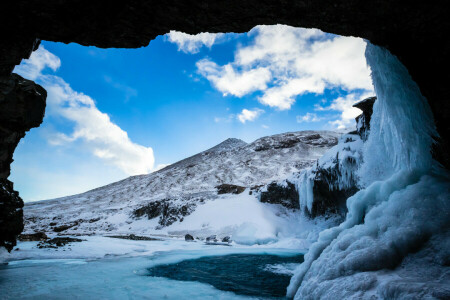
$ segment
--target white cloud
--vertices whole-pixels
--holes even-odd
[[[340,119],[328,122],[332,125],[338,129],[345,129],[354,124],[354,120],[357,116],[361,114],[361,110],[352,106],[358,101],[374,95],[370,92],[366,92],[362,94],[360,93],[352,93],[348,94],[344,97],[339,97],[333,100],[329,106],[324,106],[316,105],[315,108],[316,111],[327,111],[332,110],[341,112]]]
[[[197,62],[197,67],[200,74],[208,79],[215,87],[217,89],[227,95],[228,93],[240,97],[253,91],[266,89],[271,77],[270,71],[266,68],[257,68],[249,70],[245,72],[241,72],[237,70],[230,64],[223,66],[219,66],[215,63],[206,59],[204,59]]]
[[[201,33],[194,35],[187,34],[182,32],[174,31],[170,31],[166,36],[169,41],[178,45],[178,50],[187,53],[198,53],[201,47],[205,46],[211,48],[214,43],[220,38],[225,35],[221,33],[212,34],[214,33]]]
[[[111,121],[108,115],[98,110],[93,99],[86,95],[75,91],[61,77],[50,75],[44,75],[40,72],[47,66],[55,70],[61,63],[58,58],[41,46],[37,51],[33,52],[29,60],[23,61],[24,68],[17,67],[16,71],[26,77],[31,74],[48,91],[46,115],[62,117],[74,123],[73,132],[69,135],[58,133],[48,142],[55,145],[67,144],[78,140],[95,156],[108,163],[118,168],[129,175],[148,173],[154,167],[154,156],[152,148],[143,146],[132,142],[125,131]]]
[[[241,113],[237,115],[238,120],[245,125],[246,121],[253,121],[257,119],[263,112],[264,114],[264,110],[258,108],[252,109],[254,110],[243,109]]]
[[[364,53],[366,45],[363,39],[328,35],[318,30],[297,28],[281,25],[273,26],[257,26],[248,33],[255,36],[252,44],[238,48],[233,62],[220,66],[208,59],[203,59],[197,63],[198,72],[210,81],[214,87],[225,95],[230,94],[240,97],[259,90],[263,94],[257,99],[263,104],[283,110],[290,109],[297,96],[306,93],[322,94],[326,88],[339,87],[348,91],[359,89],[372,91],[373,89],[370,77],[370,71],[366,64]]]
[[[38,50],[33,52],[29,59],[23,60],[20,65],[16,66],[14,72],[18,73],[26,79],[35,80],[40,76],[42,76],[42,71],[47,67],[55,71],[60,67],[61,63],[60,59],[56,56],[50,52],[45,49],[43,45],[41,45]]]
[[[318,117],[317,114],[309,112],[302,116],[297,116],[296,118],[298,123],[309,122],[317,122],[321,120],[322,119]]]

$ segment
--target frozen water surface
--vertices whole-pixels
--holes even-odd
[[[0,299],[251,299],[256,296],[247,296],[215,288],[213,283],[205,280],[190,281],[169,279],[162,276],[148,276],[150,269],[189,261],[204,260],[217,262],[217,270],[221,270],[222,278],[227,277],[226,270],[230,268],[239,269],[240,257],[268,257],[255,267],[268,278],[273,277],[275,281],[281,276],[284,286],[283,295],[290,277],[263,270],[268,263],[290,262],[301,257],[299,250],[280,248],[271,248],[267,246],[210,246],[200,242],[187,242],[177,239],[171,239],[159,241],[133,241],[99,237],[81,237],[88,240],[58,249],[36,249],[36,242],[23,242],[18,245],[20,249],[3,258],[9,263],[0,266]],[[229,260],[232,256],[239,258],[233,262],[234,266],[230,265],[226,266],[223,257]],[[236,275],[229,270],[229,278]],[[261,294],[259,300],[270,294]],[[256,260],[247,259],[248,264]]]

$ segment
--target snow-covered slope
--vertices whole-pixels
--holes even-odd
[[[192,220],[191,214],[200,206],[208,202],[207,208],[221,207],[220,202],[235,197],[228,195],[217,195],[216,185],[231,184],[249,188],[285,178],[298,171],[310,166],[338,141],[339,133],[324,131],[304,131],[279,134],[259,139],[249,144],[237,139],[228,139],[217,146],[173,164],[151,174],[130,177],[124,180],[77,195],[56,199],[31,203],[27,204],[24,209],[25,219],[25,232],[39,231],[86,234],[100,234],[116,232],[127,233],[149,233],[164,229],[168,232],[179,232],[189,230],[197,231],[203,228],[203,232],[213,233],[226,227],[240,226],[245,220],[241,218],[238,225],[232,218],[216,226],[205,224],[198,225],[199,220]],[[254,210],[267,208],[268,214],[280,215],[280,211],[273,211],[270,204],[255,203],[256,195],[249,195],[248,189],[245,196],[239,195],[249,208]],[[187,228],[188,224],[196,224],[201,228]],[[256,227],[266,225],[258,223]],[[235,209],[239,212],[239,204]],[[179,224],[184,221],[183,226]]]

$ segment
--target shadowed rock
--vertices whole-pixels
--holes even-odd
[[[243,192],[246,188],[241,186],[229,184],[224,184],[216,186],[217,192],[219,194],[239,194]]]
[[[275,182],[268,185],[266,190],[261,192],[259,198],[260,202],[274,204],[279,204],[291,209],[300,209],[299,202],[299,194],[294,184],[286,180],[282,184]]]

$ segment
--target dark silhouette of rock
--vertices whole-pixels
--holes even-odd
[[[239,194],[243,192],[246,188],[241,186],[230,184],[222,184],[217,186],[216,185],[217,193],[220,194]]]
[[[24,137],[26,132],[32,128],[37,127],[42,123],[46,104],[46,91],[39,85],[16,74],[6,77],[0,77],[0,179],[6,179],[10,173],[10,165],[13,160],[13,153],[20,139]]]
[[[26,234],[21,234],[18,236],[18,240],[21,241],[44,241],[48,239],[48,236],[43,232],[36,232],[38,233]]]
[[[268,185],[266,190],[261,191],[259,198],[260,202],[274,204],[279,204],[291,209],[300,209],[299,202],[299,194],[294,184],[286,180],[282,183],[274,182]]]
[[[222,242],[230,243],[231,241],[231,237],[229,236],[225,236],[222,240]]]
[[[212,235],[206,238],[206,242],[216,242],[218,241],[216,235]]]
[[[42,242],[37,245],[38,248],[56,248],[61,247],[74,242],[79,242],[86,241],[81,239],[68,237],[55,237],[55,238],[48,240]]]
[[[0,77],[0,246],[3,246],[10,251],[16,244],[16,236],[22,232],[23,228],[23,202],[18,193],[14,191],[12,182],[6,179],[10,173],[10,165],[13,160],[13,153],[21,138],[25,137],[25,132],[40,125],[43,119],[45,107],[46,91],[40,86],[29,80],[23,79],[20,75],[13,74],[8,77]]]
[[[202,199],[196,199],[189,201],[191,199],[183,199],[183,201],[178,201],[178,199],[162,199],[164,200],[150,202],[150,203],[140,208],[136,209],[133,213],[134,217],[139,218],[146,216],[149,220],[154,218],[159,217],[159,224],[158,228],[169,226],[177,221],[183,221],[184,217],[192,213],[194,210],[198,202],[202,201]]]
[[[22,232],[24,226],[23,223],[23,200],[19,196],[18,192],[14,191],[13,187],[13,183],[5,179],[0,179],[0,246],[4,247],[10,252],[16,244],[16,236]]]
[[[354,104],[353,106],[362,110],[362,114],[361,114],[355,118],[355,119],[357,123],[357,132],[363,141],[366,141],[370,130],[370,122],[373,111],[373,106],[377,98],[378,97],[370,97],[365,99],[364,99]]]
[[[128,240],[145,241],[156,241],[161,240],[156,238],[143,236],[138,236],[134,234],[130,234],[128,235],[117,235],[109,236],[107,237],[113,238],[124,239]]]
[[[192,235],[188,234],[186,234],[185,237],[185,241],[193,241],[194,239],[194,237]]]

